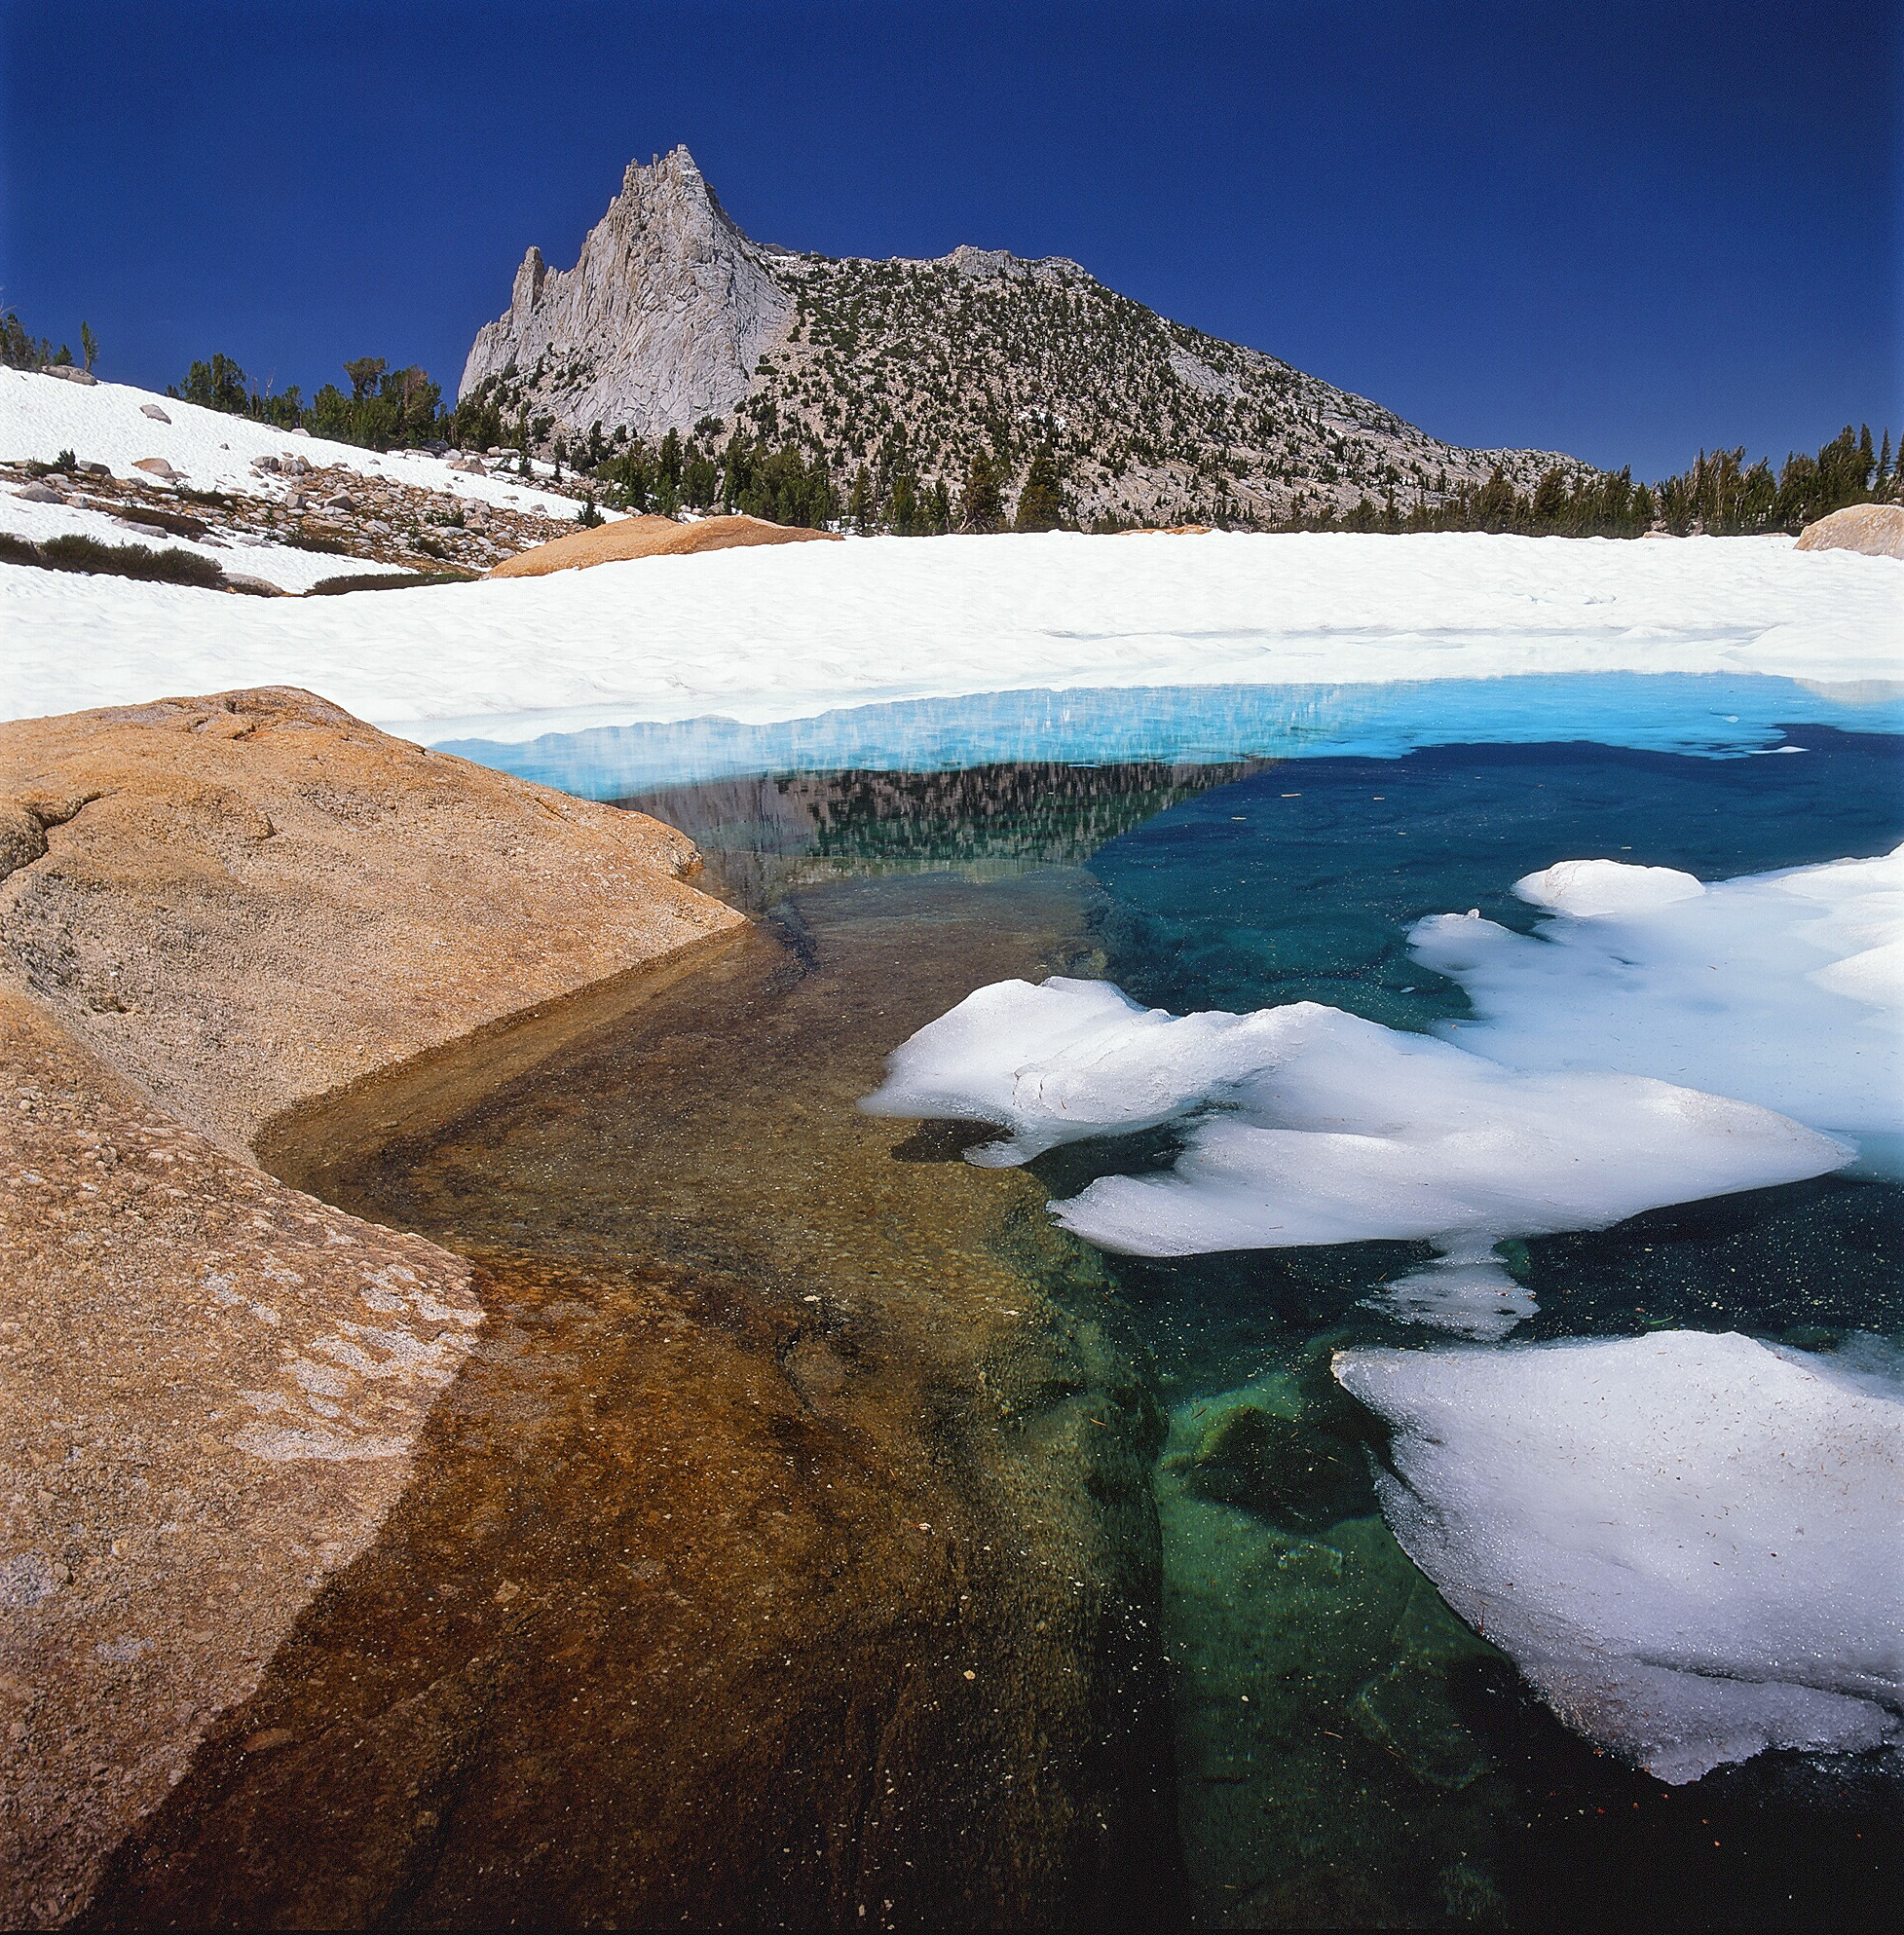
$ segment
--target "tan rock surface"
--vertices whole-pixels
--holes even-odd
[[[0,726],[0,960],[82,1037],[188,1123],[234,1152],[248,1152],[259,1130],[282,1112],[497,1023],[737,928],[742,916],[685,883],[700,864],[691,842],[647,816],[590,803],[386,736],[308,692],[268,688]]]
[[[1904,505],[1867,503],[1848,506],[1832,513],[1806,528],[1795,542],[1798,550],[1848,549],[1864,555],[1904,558]]]
[[[246,1160],[270,1126],[382,1070],[429,1085],[431,1053],[475,1036],[506,1067],[514,1032],[578,989],[627,1001],[746,922],[685,881],[699,866],[691,841],[644,816],[593,805],[389,738],[309,693],[269,688],[0,726],[0,1917],[9,1925],[60,1922],[84,1905],[104,1857],[182,1776],[216,1717],[245,1696],[326,1578],[358,1558],[412,1477],[416,1438],[482,1321],[468,1265],[433,1244],[360,1221],[273,1179]]]
[[[664,517],[645,516],[624,519],[564,537],[506,560],[486,574],[493,577],[527,577],[648,556],[691,554],[728,548],[813,541],[845,541],[836,534],[777,525],[751,516],[715,516],[685,524]]]
[[[84,1902],[104,1855],[181,1778],[207,1725],[251,1690],[321,1580],[357,1558],[409,1478],[408,1450],[438,1392],[450,1383],[482,1318],[466,1264],[428,1242],[369,1225],[273,1180],[184,1128],[98,1061],[24,995],[0,986],[0,1920],[9,1926],[56,1924]]]

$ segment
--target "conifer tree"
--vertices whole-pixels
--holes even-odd
[[[1013,528],[1020,532],[1042,532],[1059,528],[1064,519],[1057,464],[1049,445],[1043,445],[1034,455],[1021,491]]]
[[[999,484],[990,462],[983,450],[975,452],[969,463],[959,503],[959,530],[970,533],[996,533],[1004,528],[1003,509]]]
[[[851,487],[847,508],[847,519],[860,536],[872,536],[876,526],[873,502],[871,472],[863,462],[858,467]]]

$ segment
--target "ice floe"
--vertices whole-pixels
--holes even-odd
[[[1393,1427],[1392,1473],[1377,1481],[1385,1513],[1402,1544],[1464,1619],[1501,1647],[1568,1724],[1673,1783],[1774,1746],[1849,1753],[1904,1740],[1904,1392],[1893,1378],[1733,1335],[1669,1331],[1641,1338],[1499,1347],[1344,1351],[1335,1359],[1339,1381]]]
[[[1055,977],[1040,986],[1014,980],[983,987],[895,1050],[884,1085],[861,1104],[871,1114],[995,1122],[1009,1134],[967,1154],[980,1165],[1019,1164],[1060,1144],[1184,1121],[1184,1150],[1167,1174],[1102,1177],[1052,1210],[1061,1224],[1108,1250],[1155,1256],[1385,1239],[1431,1240],[1445,1259],[1398,1286],[1410,1315],[1442,1308],[1442,1321],[1471,1334],[1495,1334],[1533,1306],[1487,1252],[1496,1239],[1607,1226],[1652,1207],[1816,1175],[1849,1161],[1849,1147],[1761,1107],[1625,1073],[1515,1071],[1429,1036],[1406,1034],[1310,1001],[1238,1015],[1212,1012],[1179,1018],[1139,1006],[1110,984]]]
[[[1904,846],[1878,859],[1850,859],[1705,885],[1686,874],[1603,860],[1563,862],[1516,882],[1515,893],[1555,916],[1529,937],[1477,917],[1442,914],[1417,923],[1410,938],[1417,959],[1462,984],[1479,1018],[1444,1031],[1469,1051],[1524,1070],[1610,1070],[1646,1075],[1760,1103],[1822,1130],[1852,1135],[1887,1165],[1904,1135]]]

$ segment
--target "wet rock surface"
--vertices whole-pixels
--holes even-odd
[[[482,1317],[468,1263],[428,1241],[368,1224],[272,1178],[247,1160],[261,1131],[295,1107],[475,1033],[504,1067],[511,1051],[487,1033],[584,987],[625,1004],[745,922],[682,879],[698,865],[691,843],[653,821],[586,804],[391,740],[306,692],[239,692],[6,726],[0,741],[0,1918],[36,1926],[70,1919],[115,1842],[182,1777],[208,1727],[248,1692],[324,1581],[356,1559],[412,1478],[412,1449],[433,1403],[456,1380]]]

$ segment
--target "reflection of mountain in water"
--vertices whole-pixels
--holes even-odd
[[[712,886],[738,904],[763,909],[798,885],[851,875],[955,871],[974,878],[996,877],[1040,865],[1081,863],[1105,843],[1178,802],[1263,769],[1262,761],[1215,764],[1132,763],[1087,767],[1046,763],[1010,763],[938,772],[848,771],[767,775],[658,790],[621,800],[682,829],[701,846]]]

